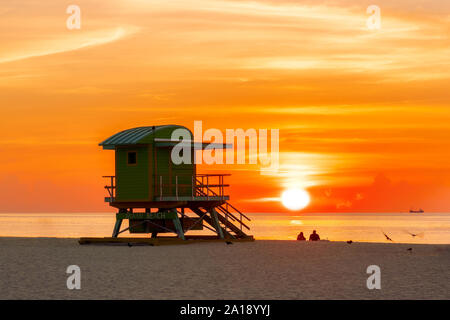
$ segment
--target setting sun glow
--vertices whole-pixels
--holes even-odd
[[[282,194],[281,201],[284,206],[288,209],[293,211],[300,210],[306,207],[310,202],[310,196],[308,192],[302,189],[287,189],[289,190],[285,190]]]

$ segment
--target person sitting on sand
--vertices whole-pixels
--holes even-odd
[[[316,241],[320,240],[320,236],[316,233],[316,230],[313,230],[313,233],[310,235],[309,240],[310,241]]]
[[[305,241],[306,239],[303,234],[303,232],[299,232],[301,233],[297,236],[297,241]]]

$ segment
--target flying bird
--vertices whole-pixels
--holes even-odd
[[[392,241],[393,243],[393,241],[387,234],[383,232],[383,233],[387,240]]]
[[[423,231],[422,233],[419,233],[415,234],[410,232],[406,230],[403,231],[405,232],[412,236],[413,237],[417,237],[415,236],[422,238],[424,235]]]

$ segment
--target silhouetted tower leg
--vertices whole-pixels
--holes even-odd
[[[182,225],[179,219],[178,215],[177,213],[176,218],[173,219],[173,223],[177,232],[179,238],[182,238],[180,239],[185,240],[184,233],[182,226]]]
[[[120,228],[122,223],[122,219],[120,218],[116,215],[116,222],[114,227],[112,236],[113,238],[117,238],[120,231]],[[119,213],[122,213],[126,212],[126,209],[119,209]]]
[[[224,234],[221,226],[220,225],[217,212],[215,212],[217,211],[213,208],[210,209],[210,214],[215,228],[220,239],[224,239]]]

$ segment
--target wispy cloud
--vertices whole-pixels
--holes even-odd
[[[62,35],[51,40],[40,40],[27,44],[29,49],[3,52],[0,51],[0,63],[5,63],[56,54],[63,53],[106,44],[117,41],[137,32],[139,28],[132,26],[124,26],[111,29],[84,32],[76,35],[66,36],[68,35]]]
[[[280,202],[281,200],[281,198],[279,197],[264,197],[266,198],[261,198],[249,199],[241,200],[244,202],[250,202],[254,203],[265,202]]]

